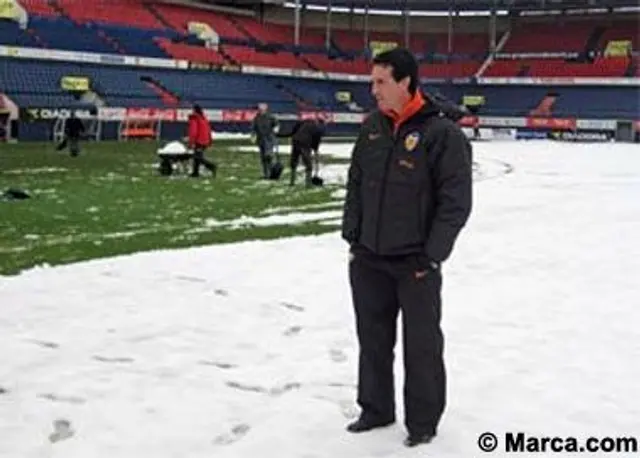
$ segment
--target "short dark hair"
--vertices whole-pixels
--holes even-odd
[[[194,104],[193,108],[194,112],[199,114],[203,114],[203,112],[202,107],[198,104]]]
[[[410,78],[409,91],[414,96],[418,87],[419,80],[418,73],[418,62],[412,53],[407,49],[398,47],[381,53],[374,57],[373,62],[374,65],[388,66],[392,68],[392,76],[397,83],[408,76]]]

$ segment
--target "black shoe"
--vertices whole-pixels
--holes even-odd
[[[349,424],[346,429],[350,432],[355,433],[365,432],[377,428],[388,426],[394,423],[396,421],[393,419],[382,421],[378,421],[367,419],[360,417],[359,419]]]
[[[431,433],[415,434],[410,433],[404,441],[404,445],[408,447],[413,447],[422,444],[429,444],[436,435],[435,433]]]

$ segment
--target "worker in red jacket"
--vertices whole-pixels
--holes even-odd
[[[197,104],[193,106],[193,111],[189,117],[188,130],[189,148],[193,150],[193,169],[190,177],[199,177],[199,170],[201,165],[205,166],[212,174],[215,177],[217,169],[217,165],[204,157],[204,152],[211,144],[211,128],[208,120],[204,114],[202,108]]]

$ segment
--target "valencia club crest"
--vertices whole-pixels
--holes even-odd
[[[404,144],[405,149],[409,152],[411,152],[416,148],[420,141],[421,136],[419,132],[411,132],[405,137]]]

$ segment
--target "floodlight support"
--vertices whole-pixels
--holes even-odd
[[[294,15],[294,44],[295,46],[299,46],[300,42],[300,0],[296,0],[295,2]]]
[[[364,15],[363,34],[363,48],[366,49],[369,47],[369,3],[368,1],[365,5]]]
[[[333,1],[329,0],[328,5],[326,19],[325,47],[327,51],[328,50],[329,50],[331,46],[331,31],[332,9],[332,2]]]

